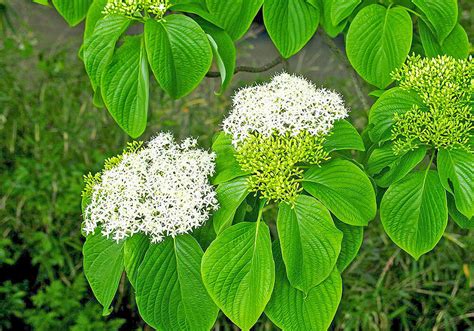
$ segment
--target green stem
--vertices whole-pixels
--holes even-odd
[[[420,15],[420,14],[413,10],[409,8],[405,7],[403,7],[404,9],[413,14],[421,18],[423,17]]]
[[[257,219],[257,223],[259,223],[262,217],[263,211],[264,208],[263,208],[267,201],[265,198],[263,198],[260,200],[259,207],[259,211]]]
[[[431,156],[430,161],[426,170],[427,173],[429,169],[430,170],[432,164],[436,153],[436,150],[433,150],[433,152]]]

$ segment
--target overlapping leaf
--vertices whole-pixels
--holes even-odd
[[[173,238],[168,238],[158,244],[152,244],[148,249],[139,268],[136,278],[136,300],[142,318],[150,325],[159,330],[177,330],[202,331],[209,330],[216,321],[218,310],[205,289],[201,279],[200,268],[203,252],[196,240],[189,235],[184,235]]]
[[[346,41],[347,55],[354,69],[369,83],[383,89],[387,87],[392,81],[391,72],[401,66],[405,61],[409,53],[412,42],[412,21],[410,16],[404,8],[398,7],[386,8],[377,4],[373,4],[360,10],[352,22],[348,31]]]
[[[83,247],[83,265],[85,275],[89,283],[96,298],[103,307],[104,316],[110,313],[109,309],[119,285],[122,273],[124,269],[123,262],[123,241],[119,243],[105,237],[98,233],[93,235],[89,235],[86,240]]]
[[[283,259],[285,263],[287,276],[292,286],[306,293],[327,278],[334,268],[341,248],[342,233],[336,228],[329,212],[320,202],[313,198],[308,196],[299,196],[296,201],[295,206],[284,203],[280,203],[277,221],[277,225]]]
[[[353,163],[346,160],[335,159],[320,166],[311,167],[304,175],[303,182],[303,187],[306,191],[319,200],[339,219],[348,224],[359,226],[364,226],[376,216],[376,208],[375,193],[372,184],[364,172]]]
[[[448,216],[446,193],[442,185],[438,175],[435,171],[430,170],[411,173],[402,180],[393,184],[387,191],[382,200],[380,210],[381,220],[386,232],[395,243],[416,259],[433,249],[440,239],[444,232],[447,224]]]
[[[272,40],[282,56],[288,58],[300,51],[315,33],[319,23],[319,8],[310,4],[305,0],[295,0],[291,1],[285,0],[267,0],[264,2],[263,13],[265,26]]]
[[[271,296],[275,278],[275,269],[272,252],[269,229],[263,222],[242,222],[223,231],[205,252],[202,263],[202,275],[204,283],[211,296],[222,311],[238,326],[244,330],[249,330],[258,320]]]
[[[124,131],[133,138],[139,137],[144,131],[146,127],[149,96],[149,78],[148,67],[143,39],[141,35],[126,38],[122,46],[116,50],[111,62],[107,69],[103,74],[101,87],[103,99],[107,108],[115,120]]]

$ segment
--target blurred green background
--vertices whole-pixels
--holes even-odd
[[[106,110],[93,108],[89,81],[77,54],[81,41],[82,27],[70,29],[52,9],[36,5],[27,0],[0,0],[0,330],[138,330],[147,328],[138,315],[129,285],[122,281],[111,316],[101,317],[101,306],[95,301],[82,273],[80,196],[83,174],[100,170],[104,159],[118,153],[128,139],[113,121]],[[367,229],[363,246],[357,259],[344,273],[344,292],[341,306],[333,324],[334,330],[474,330],[474,232],[465,231],[451,224],[437,248],[416,262],[394,245],[384,233],[379,221],[375,219]],[[144,140],[160,130],[172,131],[179,138],[191,135],[199,138],[202,145],[207,148],[229,106],[232,90],[221,96],[214,95],[220,81],[207,78],[197,90],[187,97],[177,101],[169,100],[153,82],[148,127]],[[303,51],[288,63],[275,69],[304,74],[320,85],[340,90],[352,111],[351,119],[360,130],[365,125],[368,108],[373,101],[367,95],[370,91],[351,71],[342,53],[338,54],[318,34]],[[258,65],[268,62],[277,54],[261,27],[256,25],[239,46],[239,64]],[[471,38],[474,32],[474,0],[462,0],[460,6],[462,23]],[[238,74],[231,89],[270,77],[271,71],[264,74]],[[215,326],[215,330],[235,330],[222,315]],[[254,330],[276,330],[267,319],[262,318]],[[342,47],[342,40],[336,40],[336,46]]]

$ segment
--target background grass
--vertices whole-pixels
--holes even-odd
[[[118,153],[128,139],[119,129],[105,110],[92,107],[90,83],[76,54],[80,43],[80,29],[68,30],[52,10],[33,5],[29,1],[17,0],[8,5],[0,0],[0,323],[0,330],[119,330],[132,330],[146,328],[137,313],[129,285],[122,281],[113,314],[102,318],[100,305],[95,301],[82,273],[80,196],[83,174],[100,169],[104,159]],[[384,233],[378,219],[369,225],[359,257],[344,273],[344,291],[342,303],[333,325],[334,330],[474,330],[474,233],[462,230],[452,224],[436,249],[416,262],[392,243]],[[229,107],[231,90],[225,96],[215,96],[218,80],[206,80],[193,94],[179,101],[169,100],[153,82],[149,124],[144,140],[160,130],[170,130],[179,138],[191,135],[198,137],[203,146],[209,147],[212,136]],[[365,85],[355,88],[360,83],[347,68],[344,58],[334,53],[318,36],[302,53],[287,65],[287,70],[307,75],[318,83],[341,91],[352,110],[352,121],[361,129],[365,124],[369,98],[358,97],[361,91],[366,94],[369,90]],[[241,64],[260,64],[275,54],[266,37],[261,35],[257,26],[239,46]],[[461,1],[463,23],[472,37],[473,29],[474,1]],[[264,75],[238,75],[233,88],[268,77],[268,73]],[[215,330],[235,330],[222,315],[215,326]],[[266,318],[262,318],[255,330],[276,330]],[[51,31],[67,34],[61,38],[52,38]],[[54,30],[41,28],[56,25]]]

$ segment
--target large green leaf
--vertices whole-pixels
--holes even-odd
[[[149,76],[144,43],[141,35],[126,38],[123,44],[114,54],[111,62],[107,69],[103,74],[101,88],[103,99],[107,108],[121,128],[132,138],[137,138],[143,133],[146,127],[149,96]]]
[[[219,209],[214,213],[213,218],[214,229],[217,234],[219,234],[231,225],[237,210],[249,193],[247,181],[247,177],[240,177],[228,182],[223,183],[218,186],[216,191],[219,204]]]
[[[369,135],[372,141],[377,142],[383,142],[391,139],[391,131],[394,123],[393,119],[395,113],[402,114],[412,109],[413,105],[417,105],[423,108],[423,103],[421,99],[416,93],[404,90],[398,87],[395,87],[385,92],[372,107],[369,114]]]
[[[457,23],[458,19],[458,9],[457,0],[411,0],[421,11],[426,17],[430,24],[437,39],[441,43],[443,43],[445,39],[451,32]]]
[[[111,310],[109,308],[118,288],[122,273],[124,269],[123,262],[123,241],[118,243],[103,236],[99,233],[87,237],[83,247],[83,266],[85,275],[92,289],[94,295],[102,306],[104,315],[109,314]]]
[[[336,226],[343,234],[341,249],[337,262],[337,269],[342,273],[356,257],[362,244],[363,240],[363,235],[364,231],[363,227],[349,225],[340,221],[335,218],[334,222]]]
[[[212,16],[214,16],[220,27],[224,28],[232,38],[235,40],[239,39],[246,33],[263,3],[263,0],[235,0],[231,1],[213,0],[206,0],[207,7]]]
[[[336,267],[327,278],[317,286],[313,288],[306,294],[291,286],[285,273],[285,268],[278,245],[274,243],[273,247],[275,259],[276,271],[275,287],[271,298],[265,310],[266,314],[274,324],[283,330],[306,330],[323,331],[328,329],[334,317],[340,302],[342,295],[342,279]]]
[[[367,163],[367,173],[372,176],[379,187],[389,187],[393,183],[403,178],[418,164],[423,160],[426,154],[426,147],[420,147],[414,150],[411,150],[399,155],[395,155],[393,149],[393,145],[389,143],[380,148],[374,149]]]
[[[126,30],[130,24],[130,20],[122,16],[116,15],[111,15],[96,21],[94,29],[89,38],[86,39],[84,45],[84,59],[85,67],[91,81],[92,86],[95,91],[99,88],[103,74],[106,70],[110,62],[114,52],[115,46],[119,38]],[[87,22],[89,23],[89,17]]]
[[[330,152],[338,150],[346,150],[351,149],[355,150],[364,151],[365,147],[361,137],[358,132],[351,123],[345,120],[340,120],[335,122],[330,134],[326,139],[324,143],[324,147],[326,151]]]
[[[204,255],[202,263],[202,275],[204,283],[208,291],[221,310],[238,326],[244,330],[249,330],[258,320],[271,296],[275,278],[275,271],[269,229],[263,222],[242,222],[231,227],[222,232],[210,246]]]
[[[180,98],[188,94],[197,87],[208,71],[212,63],[212,50],[206,35],[200,26],[192,18],[182,15],[168,15],[165,20],[158,21],[154,20],[148,20],[145,24],[145,37],[148,59],[153,72],[160,85],[168,94],[174,98]]]
[[[320,202],[313,198],[308,196],[298,196],[294,207],[284,202],[280,204],[277,222],[278,234],[280,241],[283,258],[286,266],[286,271],[289,280],[292,286],[306,293],[327,278],[334,268],[341,248],[342,233],[336,228],[329,212]]]
[[[137,288],[137,283],[136,281],[139,267],[149,247],[150,242],[147,236],[142,234],[137,233],[130,237],[126,239],[124,246],[124,264],[128,279],[134,288]]]
[[[347,55],[354,69],[368,82],[382,89],[386,88],[392,81],[391,72],[401,66],[407,58],[411,47],[412,39],[412,21],[410,16],[404,8],[398,7],[386,8],[377,4],[373,4],[362,9],[353,20],[349,28],[346,40]]]
[[[249,174],[243,171],[242,171],[238,162],[235,157],[236,150],[232,144],[232,137],[228,135],[223,132],[219,132],[216,136],[214,141],[212,145],[212,149],[216,154],[216,174],[213,180],[213,184],[218,184]]]
[[[87,14],[85,23],[84,34],[84,42],[91,36],[95,28],[98,21],[106,15],[102,13],[105,6],[108,2],[108,0],[94,0],[91,5]]]
[[[456,208],[469,219],[474,216],[474,156],[471,152],[459,149],[455,149],[447,150],[441,149],[438,154],[437,163],[438,170],[441,182],[445,189],[454,194]]]
[[[198,22],[208,36],[212,48],[215,61],[221,76],[221,87],[219,90],[218,95],[224,92],[231,82],[234,74],[236,63],[236,49],[233,41],[229,35],[222,29],[212,24],[202,20]]]
[[[438,174],[434,171],[413,172],[402,180],[393,184],[387,191],[382,199],[380,210],[381,220],[386,232],[395,243],[416,259],[433,249],[442,236],[447,225],[448,215],[446,193],[440,181]]]
[[[454,198],[451,194],[448,194],[448,209],[449,215],[454,222],[460,227],[464,229],[474,229],[474,218],[468,218],[457,210],[455,203]]]
[[[223,28],[220,25],[218,20],[208,11],[205,0],[187,1],[175,0],[171,5],[170,10],[177,12],[181,12],[194,14],[207,21],[217,26]]]
[[[282,56],[288,58],[300,51],[315,33],[318,26],[320,17],[319,8],[311,5],[305,0],[265,0],[263,8],[263,14],[265,26],[270,37]]]
[[[332,0],[331,13],[331,18],[333,25],[337,26],[339,24],[345,19],[350,16],[355,9],[361,2],[361,0]]]
[[[204,287],[200,273],[200,268],[203,252],[196,240],[188,234],[172,238],[168,238],[158,244],[151,244],[143,259],[138,271],[137,277],[136,298],[141,317],[150,325],[158,330],[175,330],[206,331],[212,327],[217,317],[218,310]]]
[[[52,0],[53,4],[57,10],[64,18],[70,26],[75,26],[84,19],[91,4],[94,0]]]
[[[303,182],[303,186],[305,190],[323,203],[337,218],[346,223],[351,225],[362,226],[367,225],[369,221],[376,217],[376,204],[374,188],[366,175],[361,169],[351,162],[346,160],[335,159],[320,166],[312,166],[304,175]]]
[[[455,26],[451,33],[447,36],[442,44],[438,42],[438,41],[427,25],[421,21],[419,23],[419,31],[425,55],[429,57],[435,57],[439,55],[446,55],[461,59],[468,58],[470,46],[467,34],[463,27],[459,23]]]
[[[320,7],[321,12],[320,23],[324,30],[330,37],[334,38],[342,32],[345,28],[347,24],[346,20],[336,25],[333,24],[331,16],[332,12],[332,7],[335,0],[320,0],[321,9]],[[317,0],[312,0],[315,1]]]

